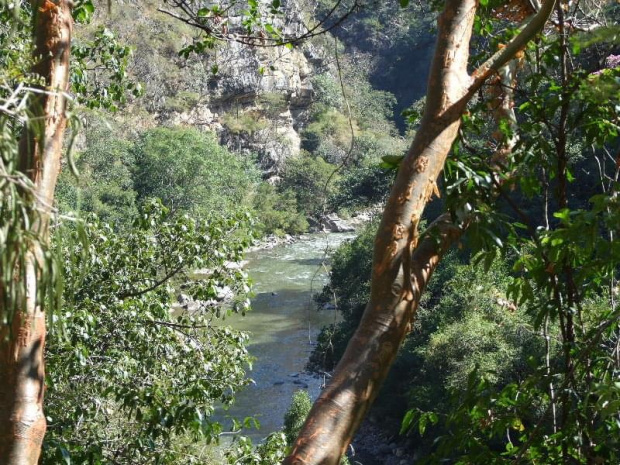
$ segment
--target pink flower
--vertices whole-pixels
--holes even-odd
[[[609,55],[605,60],[605,67],[608,68],[613,68],[620,67],[620,55]]]

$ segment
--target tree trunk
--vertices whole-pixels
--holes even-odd
[[[33,0],[32,5],[34,17],[34,72],[43,78],[44,84],[32,98],[30,108],[31,115],[20,141],[20,169],[33,181],[37,205],[32,214],[32,227],[42,241],[48,242],[48,226],[57,178],[59,173],[63,139],[66,126],[66,95],[69,79],[69,62],[72,26],[70,1],[64,0],[55,3],[49,0]],[[43,259],[40,249],[33,247],[26,257],[24,274],[26,278],[26,308],[14,315],[11,328],[3,328],[0,332],[0,446],[0,460],[3,465],[33,465],[38,462],[46,424],[43,409],[44,381],[45,377],[43,354],[46,330],[45,315],[41,305],[38,289],[39,270]]]
[[[519,52],[533,36],[541,30],[553,8],[554,0],[547,0],[540,10],[510,43],[492,57],[470,76],[467,71],[471,33],[478,4],[477,0],[447,0],[438,21],[438,38],[430,74],[425,110],[420,127],[400,169],[382,218],[375,241],[370,299],[360,323],[335,371],[330,383],[314,404],[285,464],[337,465],[375,398],[397,354],[398,349],[410,328],[422,294],[442,255],[461,236],[461,229],[450,222],[450,215],[444,215],[434,222],[419,243],[417,227],[425,206],[434,193],[438,194],[437,181],[459,129],[461,116],[468,102],[489,76],[496,72]]]

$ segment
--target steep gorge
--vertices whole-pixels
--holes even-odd
[[[287,158],[297,157],[304,146],[303,132],[316,114],[317,94],[314,83],[317,78],[330,82],[332,93],[342,100],[337,66],[347,67],[344,77],[353,114],[364,112],[364,93],[372,92],[373,83],[378,84],[382,93],[391,98],[392,93],[400,94],[403,101],[394,101],[396,110],[387,110],[385,115],[367,115],[367,119],[399,121],[401,127],[400,111],[411,104],[425,86],[425,75],[428,65],[429,35],[410,28],[419,13],[421,24],[426,24],[420,8],[400,10],[397,4],[377,7],[376,2],[362,2],[358,12],[333,31],[344,46],[340,64],[334,57],[334,37],[328,32],[291,47],[249,46],[234,41],[218,42],[213,49],[181,58],[179,51],[197,40],[200,31],[160,11],[162,4],[155,0],[115,4],[110,11],[101,1],[92,24],[77,31],[84,38],[103,25],[118,35],[120,41],[133,47],[133,55],[129,70],[132,77],[144,86],[145,94],[115,116],[130,130],[158,126],[191,126],[215,132],[222,143],[232,151],[255,155],[266,175],[277,174]],[[325,13],[323,2],[296,1],[284,2],[284,14],[278,24],[287,36],[300,36]],[[385,63],[389,61],[409,63],[404,73]],[[403,60],[403,53],[412,43],[414,60]],[[403,93],[403,79],[407,81],[411,90]],[[346,123],[340,132],[349,131]],[[355,84],[361,80],[364,90]]]

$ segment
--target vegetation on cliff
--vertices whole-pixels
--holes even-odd
[[[203,463],[211,459],[201,446],[219,440],[223,427],[212,418],[216,404],[228,405],[246,381],[246,336],[215,322],[227,313],[249,309],[246,273],[232,266],[255,237],[303,233],[333,210],[346,214],[381,203],[385,215],[335,255],[331,283],[320,298],[323,304],[334,298],[342,321],[324,330],[312,362],[335,374],[315,406],[296,395],[284,432],[275,434],[257,448],[241,438],[228,453],[230,463],[338,463],[376,396],[381,410],[402,419],[402,433],[419,436],[419,451],[430,462],[447,460],[459,463],[617,463],[620,402],[618,331],[618,138],[619,118],[618,5],[613,2],[450,0],[427,5],[365,1],[295,3],[250,1],[226,7],[181,0],[103,5],[87,0],[0,1],[0,130],[2,162],[0,166],[0,360],[0,459],[25,464],[44,463]],[[175,290],[182,289],[200,308],[195,313],[173,307]],[[431,20],[439,16],[434,62],[429,69]],[[426,99],[421,92],[428,71],[430,76]]]

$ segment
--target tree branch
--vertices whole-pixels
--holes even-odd
[[[437,190],[437,181],[459,130],[462,113],[470,100],[486,79],[516,55],[531,38],[541,30],[548,16],[539,12],[511,44],[487,62],[474,78],[468,76],[469,44],[478,3],[474,0],[446,0],[444,9],[438,20],[438,39],[429,77],[427,99],[421,125],[407,154],[400,167],[375,240],[370,298],[361,321],[334,373],[333,379],[313,406],[288,458],[283,463],[287,465],[337,465],[375,398],[397,354],[399,346],[408,332],[423,293],[443,254],[462,235],[462,229],[452,223],[448,215],[441,216],[430,229],[433,233],[425,237],[411,253],[417,237],[416,226],[428,201]],[[543,12],[550,12],[555,1],[547,0]]]
[[[135,297],[140,296],[154,290],[160,286],[180,272],[186,264],[183,264],[169,272],[162,278],[158,280],[153,284],[145,289],[132,291],[127,291],[119,295],[119,299],[123,300],[130,297]]]
[[[490,75],[496,72],[507,63],[525,47],[529,41],[539,33],[543,29],[553,10],[557,0],[546,0],[540,7],[535,15],[523,26],[518,34],[505,47],[494,54],[490,58],[474,71],[472,75],[472,83],[468,92],[472,94],[478,90]]]

